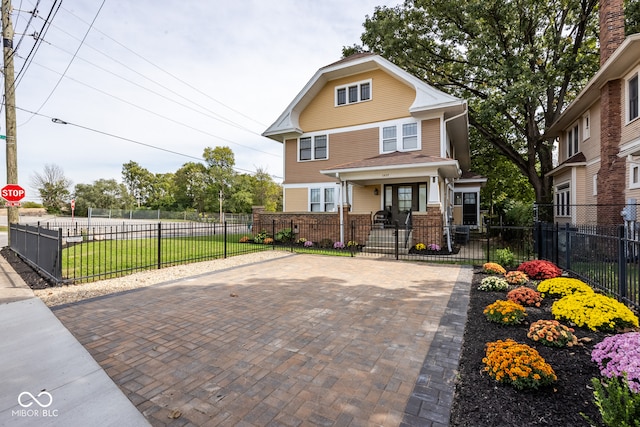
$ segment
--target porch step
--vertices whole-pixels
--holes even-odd
[[[385,228],[374,229],[373,228],[370,233],[364,248],[363,247],[363,252],[370,253],[376,253],[395,254],[395,244],[396,238],[395,233],[395,229]],[[398,232],[398,238],[399,246],[398,250],[400,254],[408,254],[409,248],[405,248],[405,241],[411,241],[411,230],[399,229]]]

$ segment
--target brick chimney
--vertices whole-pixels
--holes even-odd
[[[624,191],[626,187],[625,175],[626,169],[626,159],[617,156],[619,151],[623,115],[622,104],[622,93],[624,85],[621,79],[608,81],[601,90],[601,130],[600,169],[598,173],[598,203],[597,220],[599,224],[618,224],[622,222],[620,211],[625,202]],[[624,15],[623,0],[600,0],[600,65],[604,64],[624,40]]]

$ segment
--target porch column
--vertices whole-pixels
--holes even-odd
[[[441,205],[439,180],[438,176],[431,176],[430,178],[428,190],[428,198],[427,205]]]

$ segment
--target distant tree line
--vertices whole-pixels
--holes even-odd
[[[282,210],[282,189],[264,169],[258,168],[255,174],[235,172],[235,156],[229,147],[206,147],[203,154],[204,162],[189,162],[173,173],[153,173],[134,161],[126,162],[122,168],[122,183],[112,179],[100,179],[90,184],[76,184],[73,191],[69,190],[73,183],[64,175],[62,168],[57,165],[46,164],[43,173],[35,173],[31,178],[31,187],[38,192],[42,200],[42,204],[49,214],[57,214],[70,210],[70,200],[75,200],[75,214],[81,216],[86,215],[89,208],[118,209],[144,209],[174,211],[192,210],[199,212],[218,212],[221,207],[224,212],[239,213],[250,213],[252,206],[259,205],[270,211]]]

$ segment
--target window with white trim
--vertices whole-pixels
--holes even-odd
[[[367,101],[371,99],[371,80],[368,80],[335,87],[335,105],[340,106]]]
[[[631,163],[630,165],[629,172],[629,188],[640,188],[640,165]]]
[[[321,188],[310,188],[309,199],[310,204],[309,207],[309,211],[314,212],[332,212],[336,210],[336,202],[335,197],[336,189],[329,187],[325,187]]]
[[[582,120],[583,126],[583,140],[590,138],[590,113],[588,112],[583,116]]]
[[[628,80],[628,120],[631,121],[639,117],[639,97],[638,78],[638,74],[635,74],[632,78]]]
[[[311,136],[299,138],[299,161],[323,160],[328,158],[328,139],[327,135],[318,135],[311,137]]]
[[[597,187],[598,189],[597,182],[598,174],[594,174],[593,177],[593,193],[592,191],[593,196],[597,196]]]
[[[396,151],[410,151],[420,149],[420,141],[418,131],[418,122],[411,122],[397,125],[385,126],[381,128],[381,147],[382,153],[388,153]]]
[[[576,123],[567,133],[566,140],[568,149],[567,152],[567,158],[571,157],[578,153],[579,143],[579,127]]]
[[[570,186],[569,182],[556,187],[556,217],[566,217],[571,215],[571,202],[570,195],[571,197]]]

